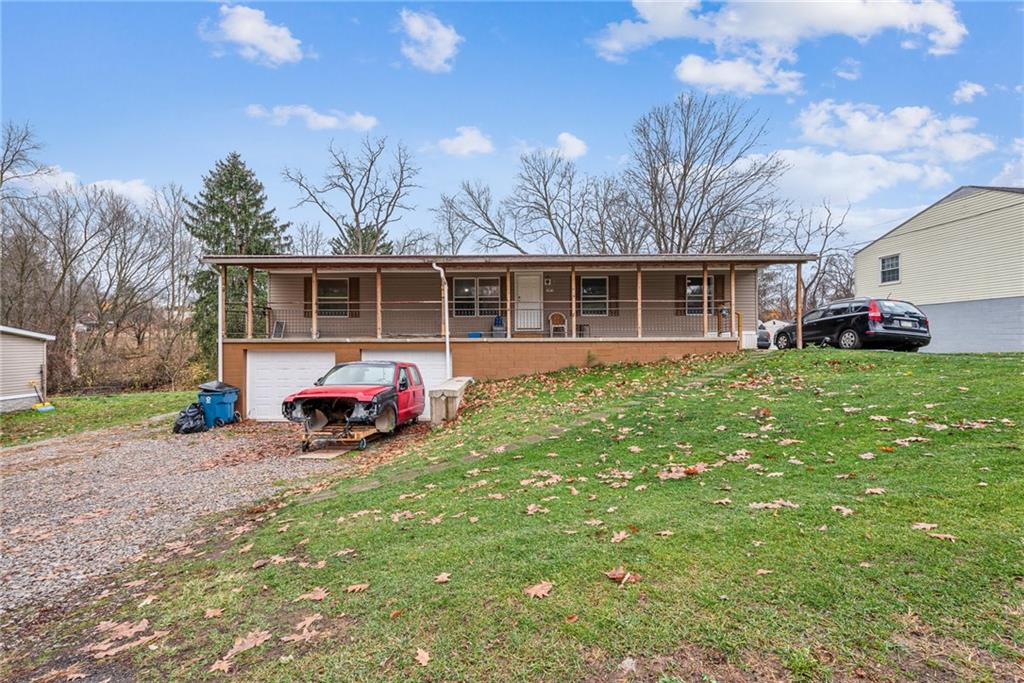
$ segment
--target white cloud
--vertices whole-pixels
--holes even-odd
[[[1005,163],[998,175],[991,180],[992,185],[1005,186],[1024,187],[1024,138],[1015,138],[1013,145],[1013,153],[1014,157]]]
[[[557,137],[557,145],[553,151],[563,158],[569,160],[574,160],[581,157],[586,154],[588,147],[585,141],[568,132],[562,132]]]
[[[220,19],[215,30],[207,30],[206,21],[200,24],[200,34],[205,40],[218,44],[232,44],[243,58],[268,66],[275,67],[282,64],[298,62],[304,57],[300,40],[293,36],[287,26],[274,24],[269,21],[263,11],[240,5],[222,5],[219,9]]]
[[[861,65],[860,61],[853,58],[846,58],[832,71],[836,76],[843,79],[853,81],[861,79]]]
[[[952,96],[954,104],[971,103],[978,96],[983,96],[987,94],[986,88],[980,84],[968,81],[961,81]]]
[[[440,139],[438,143],[440,150],[446,154],[466,157],[477,154],[487,154],[494,151],[494,146],[490,138],[476,127],[470,126],[462,126],[455,129],[457,134],[453,137]]]
[[[141,179],[122,180],[116,179],[107,179],[93,182],[89,186],[110,191],[115,194],[120,195],[137,204],[144,204],[151,200],[155,194],[154,190]]]
[[[801,73],[780,68],[777,61],[763,60],[756,64],[744,58],[707,60],[700,56],[691,54],[683,58],[675,69],[675,74],[679,81],[700,87],[711,92],[735,92],[747,95],[770,93],[791,93],[800,91]]]
[[[847,234],[847,243],[863,246],[869,241],[883,234],[926,208],[927,204],[900,208],[863,207],[859,206],[851,207],[843,226]]]
[[[633,0],[638,19],[609,23],[595,41],[599,54],[609,60],[621,60],[625,54],[665,39],[696,39],[714,43],[721,48],[734,48],[739,45],[755,44],[763,54],[778,55],[789,52],[802,41],[832,35],[844,35],[863,41],[887,30],[897,30],[916,38],[925,38],[930,44],[929,53],[947,55],[959,46],[967,32],[951,2],[944,0],[893,0],[889,2],[867,2],[860,0],[834,0],[830,2],[790,3],[729,2],[704,12],[698,0],[670,3],[657,0]]]
[[[778,183],[784,196],[806,202],[812,202],[827,198],[835,202],[859,202],[878,192],[903,183],[912,182],[928,188],[939,186],[951,182],[952,178],[942,169],[934,166],[891,160],[877,154],[849,154],[837,151],[823,153],[808,147],[780,150],[776,153],[791,167]]]
[[[367,131],[375,127],[379,123],[376,117],[358,112],[348,114],[333,109],[328,113],[322,113],[305,104],[295,105],[277,105],[270,109],[258,104],[251,104],[246,109],[246,114],[251,118],[262,118],[269,119],[270,123],[277,126],[284,126],[293,118],[301,119],[309,130],[346,130]]]
[[[460,43],[465,39],[456,32],[455,26],[443,24],[434,14],[401,9],[400,16],[403,31],[406,37],[401,46],[401,52],[415,67],[434,73],[450,72]]]
[[[978,119],[961,116],[951,116],[944,118],[927,107],[917,106],[897,107],[887,113],[875,105],[860,103],[839,103],[828,99],[808,105],[800,114],[797,121],[804,139],[810,142],[861,152],[884,153],[899,153],[906,159],[925,159],[935,162],[945,161],[965,162],[995,149],[994,141],[987,135],[972,132]]]

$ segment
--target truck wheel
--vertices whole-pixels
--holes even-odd
[[[788,334],[783,332],[781,332],[775,336],[775,343],[776,347],[780,350],[785,350],[791,347],[791,341]]]
[[[393,432],[397,425],[396,414],[393,406],[387,406],[384,410],[375,420],[374,425],[377,431],[382,433],[389,434]]]
[[[859,349],[862,344],[860,336],[853,328],[841,331],[838,341],[839,348],[847,350]]]

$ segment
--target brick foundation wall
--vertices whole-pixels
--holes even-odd
[[[679,358],[694,354],[730,353],[738,349],[736,340],[727,338],[672,340],[661,339],[623,340],[520,339],[508,340],[453,340],[451,344],[453,375],[470,376],[479,379],[497,379],[587,365],[588,357],[598,363],[647,362]],[[251,341],[236,341],[226,340],[223,345],[224,381],[240,388],[239,405],[235,407],[242,415],[246,415],[246,352],[250,349],[292,351],[333,349],[337,363],[359,360],[363,349],[428,350],[444,351],[444,341],[417,342],[333,341],[283,342],[273,340]]]

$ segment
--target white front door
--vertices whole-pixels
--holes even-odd
[[[516,301],[515,322],[515,330],[538,331],[543,330],[543,304],[542,273],[515,273],[515,297]]]
[[[295,351],[249,350],[246,355],[247,370],[246,377],[246,418],[274,421],[284,420],[281,409],[282,400],[290,394],[310,386],[335,365],[335,351]]]
[[[360,358],[365,361],[381,361],[410,362],[416,364],[419,370],[423,381],[425,392],[425,407],[420,419],[430,419],[430,403],[429,392],[439,386],[448,379],[446,371],[445,356],[444,351],[413,349],[403,350],[397,344],[394,349],[362,349]]]

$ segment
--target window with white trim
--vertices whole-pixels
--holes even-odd
[[[609,307],[609,285],[607,276],[580,276],[580,312],[582,316],[607,316]]]
[[[349,278],[340,279],[317,279],[317,303],[318,315],[322,317],[349,317]]]
[[[882,284],[900,282],[900,259],[899,254],[881,257],[880,261],[880,268],[881,278],[880,280]]]
[[[703,275],[699,276],[687,276],[685,293],[686,297],[686,315],[690,316],[703,315],[704,310],[703,297]],[[714,292],[714,275],[708,275],[708,284],[710,292]],[[709,314],[714,314],[714,305],[713,300],[709,297],[708,306]]]
[[[500,311],[500,277],[487,277],[485,278],[453,278],[453,315],[457,317],[465,317],[482,316],[489,317],[498,315]]]

